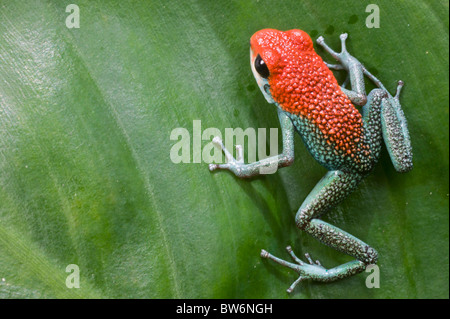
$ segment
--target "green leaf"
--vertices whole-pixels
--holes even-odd
[[[354,1],[77,1],[80,11],[80,28],[66,28],[67,1],[12,1],[0,1],[0,298],[448,298],[449,194],[448,1],[375,1],[380,9],[380,28],[366,28],[366,2]],[[293,217],[307,195],[326,171],[310,157],[300,139],[296,138],[296,163],[271,175],[241,181],[228,172],[210,173],[206,162],[194,163],[194,153],[208,145],[211,135],[200,141],[200,134],[208,128],[218,128],[223,135],[226,127],[257,128],[278,127],[276,113],[258,90],[249,66],[248,40],[255,31],[269,27],[284,30],[300,27],[314,38],[322,34],[331,47],[340,49],[339,33],[349,32],[348,49],[393,92],[399,78],[406,83],[401,99],[408,120],[414,152],[414,170],[407,174],[395,173],[385,150],[374,173],[364,181],[358,190],[323,218],[369,243],[379,252],[380,288],[366,288],[367,273],[330,284],[303,282],[291,296],[284,291],[298,277],[295,273],[258,257],[261,248],[288,260],[285,246],[291,245],[298,256],[307,252],[330,268],[352,259],[315,241],[296,228]],[[172,163],[169,153],[177,141],[169,138],[175,128],[186,128],[190,137],[190,163]],[[78,264],[80,271],[80,288],[66,288],[67,265]],[[201,130],[193,130],[194,120],[201,120]],[[321,48],[316,49],[327,61],[333,61]]]

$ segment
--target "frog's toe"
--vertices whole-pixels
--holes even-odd
[[[393,97],[398,100],[399,100],[401,90],[404,85],[404,82],[401,80],[400,79],[397,83],[396,95]]]
[[[261,257],[273,260],[277,263],[296,271],[299,275],[298,279],[287,289],[287,293],[291,293],[298,284],[303,281],[308,279],[319,280],[322,275],[326,272],[326,269],[321,266],[320,263],[314,263],[308,254],[306,254],[308,260],[311,264],[306,263],[301,260],[293,254],[292,248],[288,245],[287,250],[292,258],[296,263],[296,264],[291,263],[279,258],[272,255],[263,249],[261,252]]]
[[[302,265],[303,265],[303,261],[300,260],[294,253],[291,246],[287,246],[286,249],[290,255],[291,257],[297,264]]]
[[[222,150],[222,151],[224,154],[227,162],[235,162],[235,160],[231,153],[227,150],[223,143],[221,138],[219,136],[215,136],[212,141],[212,143]],[[217,166],[219,167],[215,167],[215,169],[218,168],[223,168],[219,166],[221,165]],[[228,168],[227,166],[226,168]]]
[[[224,163],[226,164],[209,164],[209,170],[212,171],[219,169],[228,169],[230,168],[230,164],[228,163]]]
[[[305,263],[295,255],[291,247],[291,246],[286,247],[286,248],[291,257],[295,262],[301,266],[303,266]],[[310,255],[309,253],[305,253],[305,257],[311,265],[316,266],[323,267],[319,261],[318,260],[314,261],[313,260]]]
[[[344,41],[348,38],[348,33],[343,33],[341,35],[340,33],[340,38],[343,42]]]
[[[297,280],[294,281],[290,287],[286,290],[288,293],[292,293],[292,292],[295,288],[301,281],[305,280],[305,278],[301,276],[299,276]]]
[[[209,170],[212,171],[213,171],[219,168],[219,165],[217,164],[209,164]]]
[[[243,149],[242,145],[236,145],[236,162],[238,163],[242,163],[244,162]]]
[[[324,268],[319,261],[320,260],[313,261],[313,260],[310,255],[309,253],[305,253],[305,258],[308,260],[309,264],[316,266],[318,266],[322,268]]]
[[[344,68],[344,66],[340,64],[332,64],[325,62],[324,62],[326,66],[330,69],[339,70],[343,70]]]
[[[266,250],[262,249],[260,255],[262,258],[268,258],[269,254]]]
[[[212,141],[214,144],[219,145],[222,143],[222,139],[218,136],[215,136]]]

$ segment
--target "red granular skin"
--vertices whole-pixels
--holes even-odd
[[[270,74],[268,79],[273,99],[286,111],[307,118],[312,124],[316,125],[327,140],[327,144],[333,144],[335,148],[352,157],[356,155],[368,154],[368,148],[360,140],[363,135],[363,123],[361,115],[348,98],[341,90],[333,74],[324,63],[320,56],[315,53],[311,38],[302,30],[292,30],[284,32],[271,29],[264,29],[254,34],[251,39],[251,46],[255,55],[259,54],[268,67]]]

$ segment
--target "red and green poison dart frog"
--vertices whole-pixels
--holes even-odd
[[[364,271],[367,266],[377,262],[377,251],[361,240],[335,226],[321,220],[320,216],[346,198],[372,170],[379,157],[383,139],[396,171],[406,172],[412,169],[412,150],[406,120],[399,101],[399,95],[404,82],[398,81],[396,96],[391,96],[381,82],[365,69],[361,63],[347,52],[345,44],[347,33],[340,36],[342,47],[341,53],[334,52],[320,36],[317,41],[339,64],[326,64],[314,50],[312,39],[302,30],[292,30],[284,32],[272,29],[264,29],[254,34],[250,41],[251,67],[259,87],[268,102],[276,105],[282,133],[283,149],[281,154],[248,164],[243,162],[242,147],[238,146],[236,160],[224,146],[219,137],[212,140],[224,153],[227,160],[226,164],[210,164],[210,170],[223,169],[229,170],[239,177],[251,177],[264,173],[264,168],[289,166],[294,160],[294,130],[300,135],[311,155],[329,171],[318,183],[304,201],[296,214],[295,221],[298,227],[323,243],[337,250],[352,256],[355,260],[330,269],[324,268],[319,261],[313,261],[309,254],[305,254],[307,262],[300,260],[288,246],[289,253],[295,263],[287,262],[263,250],[260,255],[296,271],[300,275],[287,291],[292,291],[299,282],[306,280],[329,282],[351,276]],[[346,81],[340,86],[329,68],[346,70],[348,74]],[[378,87],[366,95],[364,80],[365,75]],[[361,114],[354,105],[363,106]],[[344,88],[350,82],[351,89]]]

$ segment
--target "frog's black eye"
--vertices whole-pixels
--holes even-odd
[[[267,66],[260,56],[259,54],[258,54],[255,60],[254,64],[256,71],[264,78],[268,78],[270,74]]]

